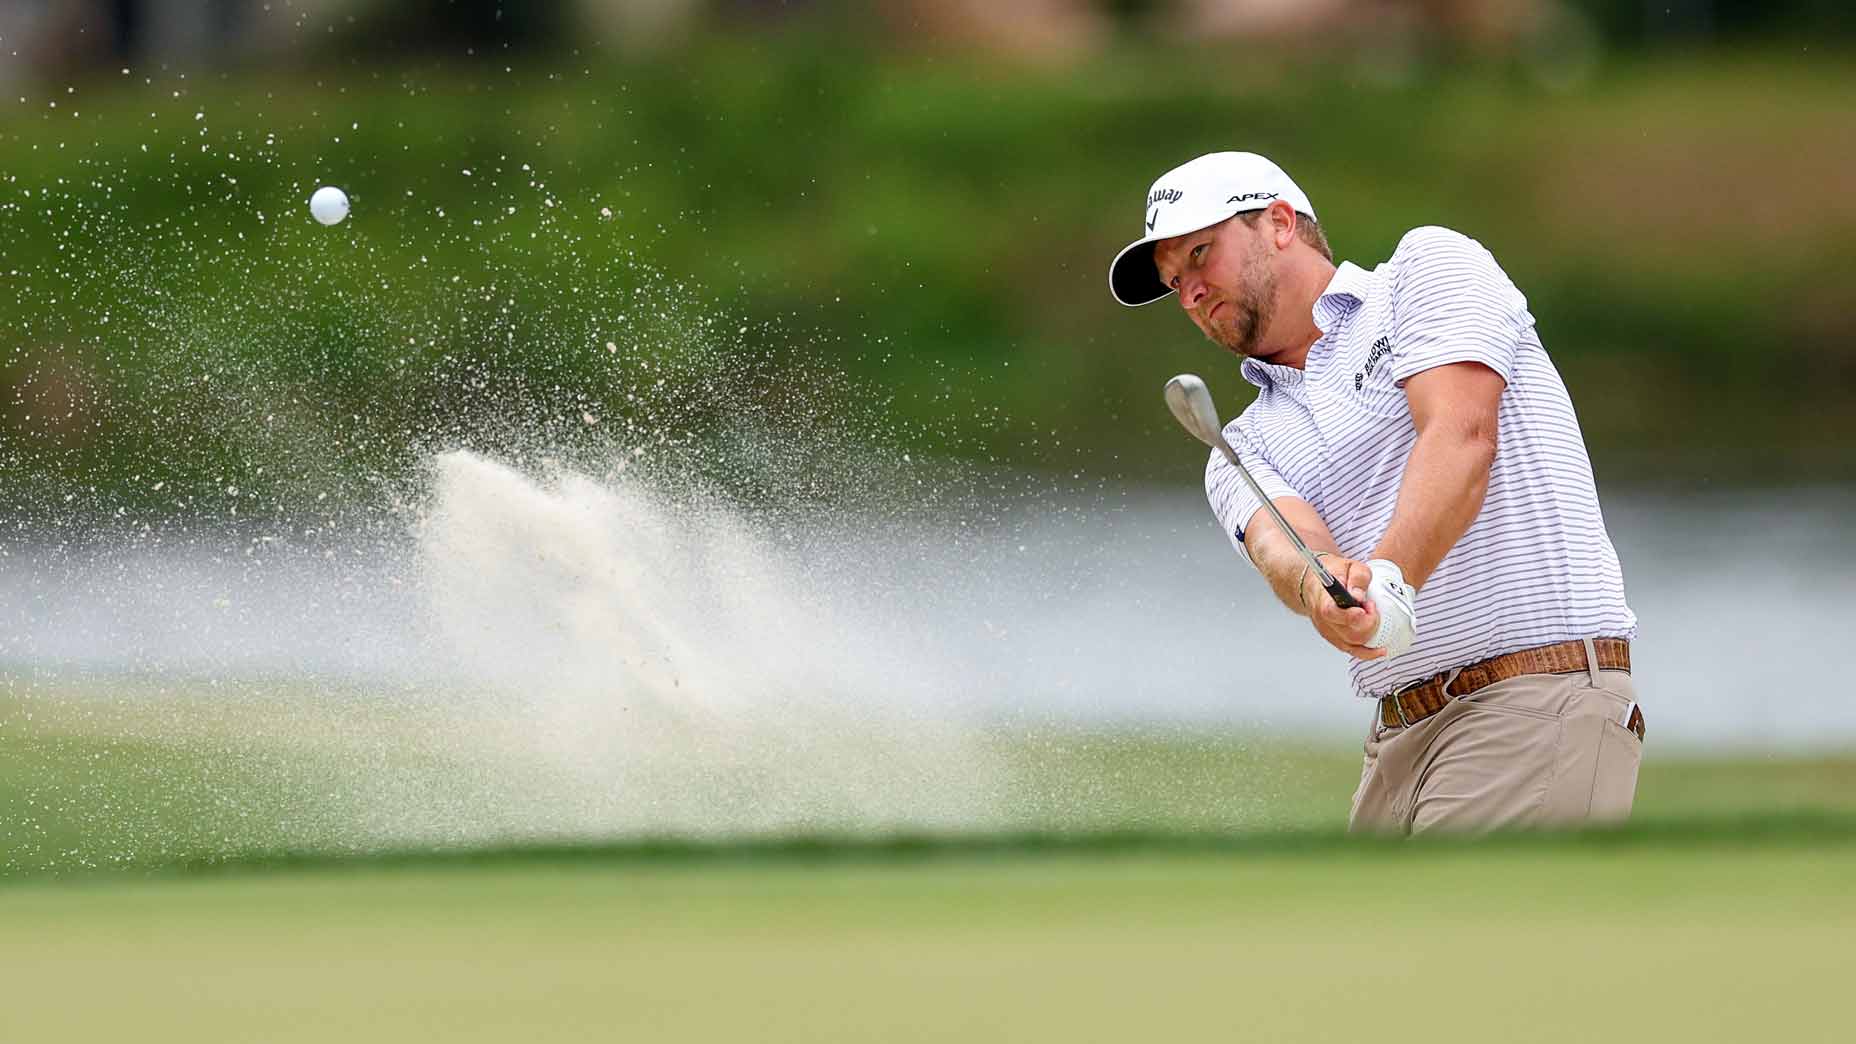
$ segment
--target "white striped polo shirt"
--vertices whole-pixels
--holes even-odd
[[[1241,371],[1261,394],[1224,432],[1270,497],[1297,497],[1311,504],[1326,522],[1342,554],[1364,560],[1387,531],[1416,432],[1402,382],[1421,371],[1462,360],[1483,363],[1507,381],[1499,405],[1499,441],[1482,510],[1418,593],[1419,636],[1411,651],[1392,659],[1351,662],[1355,693],[1374,698],[1406,683],[1511,651],[1589,636],[1635,637],[1637,620],[1625,601],[1620,564],[1606,532],[1582,435],[1566,387],[1538,339],[1525,299],[1482,244],[1449,229],[1428,226],[1407,232],[1388,261],[1371,271],[1343,262],[1313,308],[1322,336],[1309,350],[1305,370],[1246,359]],[[1243,528],[1262,505],[1220,454],[1213,452],[1206,471],[1207,497],[1224,530],[1243,555]]]

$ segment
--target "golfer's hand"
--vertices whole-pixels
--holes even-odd
[[[1322,564],[1350,591],[1363,608],[1342,609],[1329,596],[1312,569],[1307,572],[1302,593],[1311,611],[1311,620],[1318,633],[1334,647],[1358,659],[1371,660],[1385,656],[1385,649],[1368,648],[1364,643],[1372,639],[1378,626],[1377,612],[1368,598],[1367,591],[1372,581],[1372,573],[1368,564],[1329,554],[1321,559]]]

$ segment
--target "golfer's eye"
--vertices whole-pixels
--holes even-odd
[[[1192,260],[1196,263],[1202,263],[1206,252],[1208,251],[1208,244],[1201,243],[1192,250],[1191,255]]]
[[[1177,275],[1169,279],[1167,285],[1172,289],[1177,290],[1179,287],[1179,278]]]

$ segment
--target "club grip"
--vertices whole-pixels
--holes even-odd
[[[1343,609],[1360,608],[1362,603],[1355,599],[1339,579],[1331,577],[1323,586],[1338,607]]]

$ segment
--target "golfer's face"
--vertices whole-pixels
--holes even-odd
[[[1154,259],[1161,279],[1176,290],[1181,307],[1208,338],[1239,355],[1254,356],[1267,314],[1272,281],[1266,252],[1260,249],[1260,234],[1236,217],[1206,229],[1159,242]]]

